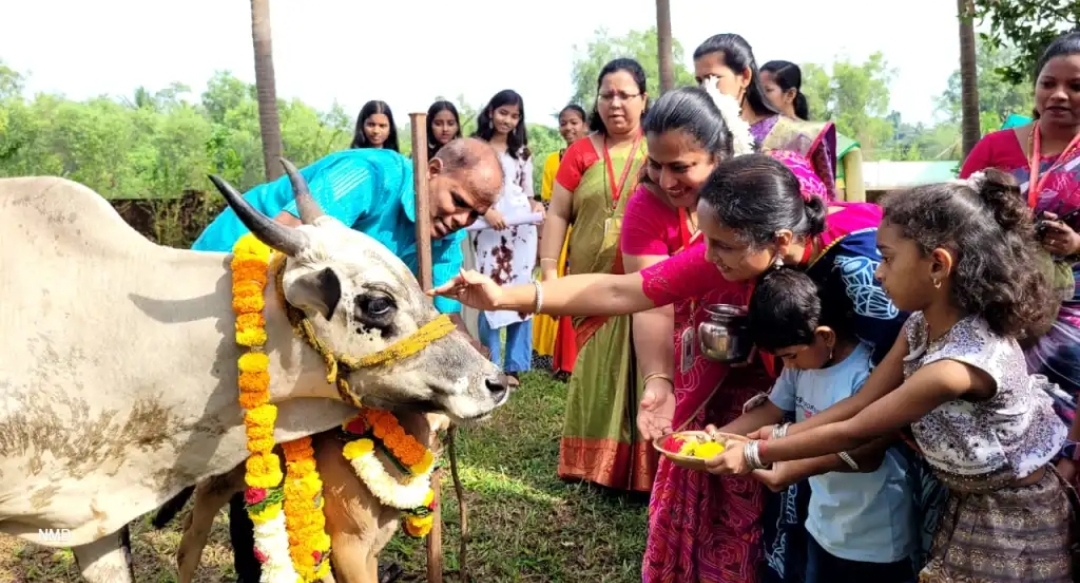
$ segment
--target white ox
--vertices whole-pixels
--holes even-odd
[[[80,184],[54,177],[0,178],[0,478],[0,531],[40,544],[72,548],[84,578],[91,583],[129,583],[134,580],[120,540],[124,525],[203,479],[229,472],[248,457],[238,393],[229,261],[227,254],[194,252],[154,245],[128,226],[102,197]],[[293,178],[303,226],[287,229],[255,211],[230,186],[217,183],[242,221],[263,241],[287,256],[283,280],[285,298],[311,318],[318,336],[338,354],[370,355],[405,337],[438,315],[406,266],[378,242],[322,214],[301,180]],[[402,363],[350,373],[350,385],[367,404],[444,413],[457,423],[481,418],[506,401],[507,391],[499,369],[474,349],[464,334],[454,332]],[[272,399],[280,406],[275,439],[278,443],[329,429],[355,414],[327,381],[324,361],[293,333],[270,280],[266,311]],[[42,540],[38,529],[70,529],[68,541]]]

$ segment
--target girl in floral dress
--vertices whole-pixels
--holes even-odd
[[[911,426],[916,444],[950,494],[928,563],[920,574],[919,583],[1068,583],[1074,580],[1070,551],[1076,496],[1052,465],[1068,431],[1055,415],[1046,377],[1028,374],[1019,342],[1039,337],[1054,319],[1049,284],[1034,258],[1037,250],[1031,216],[1012,178],[993,169],[963,184],[938,184],[893,194],[883,202],[884,216],[877,240],[884,260],[876,274],[896,306],[913,311],[889,355],[901,356],[902,366],[884,371],[901,379],[900,387],[885,394],[870,387],[845,400],[853,414],[846,419],[768,441],[756,440],[734,446],[707,463],[713,472],[742,474],[775,462],[838,454]]]

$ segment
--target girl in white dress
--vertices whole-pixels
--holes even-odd
[[[523,99],[514,90],[503,90],[493,96],[478,118],[478,130],[474,135],[489,142],[499,152],[505,178],[502,194],[499,200],[483,217],[491,227],[472,234],[472,241],[476,256],[476,269],[502,285],[531,283],[536,262],[538,234],[537,227],[532,224],[508,226],[506,219],[543,211],[542,204],[535,199],[533,184],[533,164],[528,146]],[[480,340],[487,347],[494,362],[500,365],[515,385],[520,373],[530,369],[532,354],[532,315],[509,311],[487,311],[480,314],[478,324]],[[500,333],[505,328],[505,351],[501,345]]]

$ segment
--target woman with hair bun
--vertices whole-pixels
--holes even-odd
[[[850,302],[855,336],[874,347],[875,361],[893,344],[905,316],[893,306],[873,277],[881,258],[875,247],[875,236],[881,215],[878,206],[862,203],[827,203],[822,197],[825,187],[812,171],[797,177],[791,165],[803,159],[792,152],[774,151],[767,154],[749,154],[719,161],[698,190],[697,217],[700,235],[683,250],[640,271],[626,274],[586,274],[569,276],[532,285],[501,287],[479,273],[467,272],[433,292],[455,298],[478,309],[507,309],[563,315],[617,315],[637,313],[672,304],[707,301],[746,306],[753,281],[778,264],[802,269],[836,296]],[[643,570],[648,581],[684,583],[757,582],[778,577],[796,577],[795,567],[806,564],[795,544],[768,544],[768,574],[761,574],[762,534],[761,505],[763,501],[760,485],[747,481],[726,481],[728,489],[746,488],[745,494],[718,499],[703,480],[685,483],[685,491],[657,490],[650,518],[650,545]],[[752,357],[748,367],[721,367],[746,386],[767,387],[777,371],[770,356]],[[724,431],[748,435],[766,423],[749,414],[738,423],[725,424]],[[724,525],[745,518],[739,541],[727,540],[732,534]],[[693,328],[685,341],[691,358],[697,358],[697,342]],[[653,397],[672,402],[671,415],[677,415],[679,397],[668,394]],[[708,408],[710,399],[707,393],[699,402]],[[732,130],[732,144],[743,142]],[[699,411],[690,411],[688,418],[698,419]],[[716,422],[731,422],[722,415]],[[726,551],[741,546],[738,552]]]

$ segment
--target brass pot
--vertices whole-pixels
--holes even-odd
[[[711,360],[723,363],[745,362],[751,353],[751,343],[749,339],[747,309],[742,306],[726,304],[714,304],[705,307],[709,318],[698,325],[697,330],[699,344],[702,355]]]

